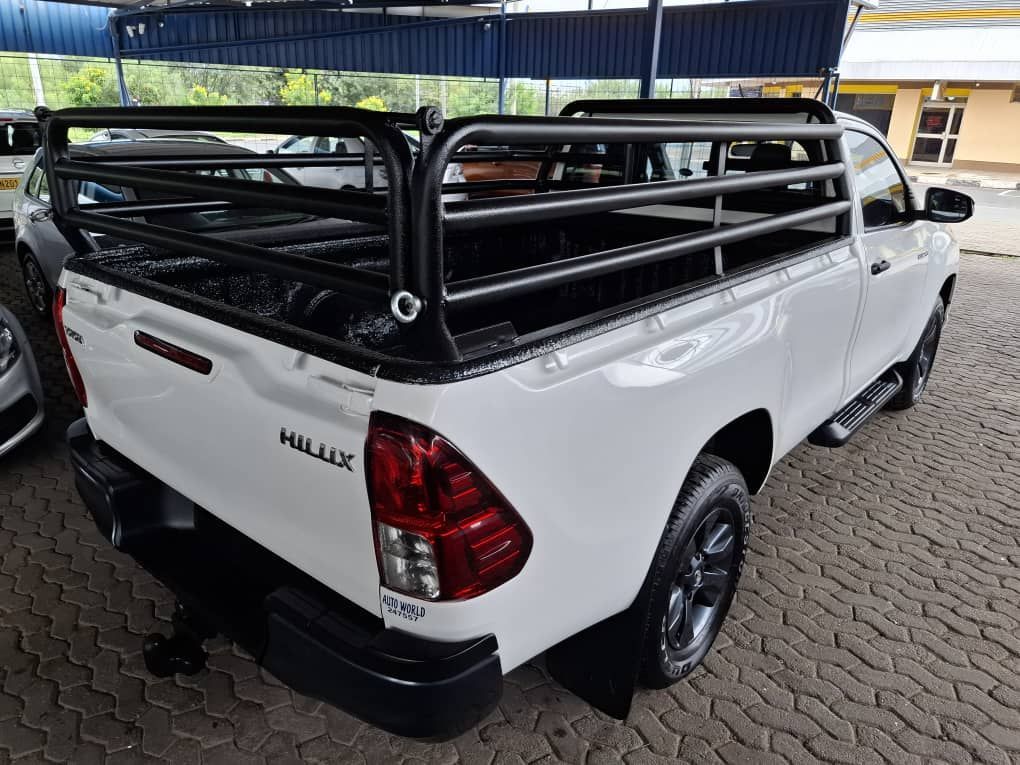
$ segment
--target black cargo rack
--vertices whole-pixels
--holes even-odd
[[[415,114],[367,111],[340,107],[159,107],[39,111],[46,130],[47,170],[58,223],[76,251],[84,255],[91,248],[83,231],[92,231],[316,285],[366,299],[391,312],[401,324],[419,362],[460,363],[464,356],[448,326],[448,315],[573,282],[715,249],[716,277],[725,278],[721,247],[786,229],[831,220],[834,236],[848,235],[850,206],[841,139],[842,131],[830,110],[818,102],[799,99],[738,99],[713,101],[577,101],[564,112],[645,113],[653,117],[472,117],[445,121],[436,107],[424,107]],[[472,278],[448,281],[444,265],[444,236],[509,224],[527,224],[640,207],[714,198],[711,228]],[[221,209],[230,205],[270,207],[385,226],[389,239],[390,271],[386,274],[123,218],[173,210]],[[262,154],[190,157],[111,157],[85,163],[69,157],[68,128],[115,126],[203,130],[272,132],[329,136],[363,136],[373,150],[360,157]],[[620,185],[583,187],[550,177],[549,168],[564,162],[605,162],[606,155],[571,147],[599,144],[651,145],[673,142],[712,142],[712,174],[705,178],[635,182],[628,173]],[[265,184],[177,172],[205,167],[271,168],[365,163],[367,176],[378,161],[387,171],[387,188],[346,191]],[[803,183],[826,185],[826,194],[792,210],[723,225],[723,196]],[[726,175],[726,159],[731,142],[802,141],[822,147],[819,154],[801,166]],[[534,180],[503,180],[443,185],[448,164],[482,161],[537,162],[542,165]],[[87,180],[158,190],[172,197],[151,202],[78,204],[73,181]],[[806,115],[805,121],[665,120],[670,113],[738,113]],[[503,190],[533,193],[444,202],[444,195]],[[402,129],[420,130],[421,150],[413,155]],[[464,151],[469,145],[505,147],[495,151]]]

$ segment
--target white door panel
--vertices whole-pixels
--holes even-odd
[[[862,268],[866,286],[866,297],[858,333],[852,349],[848,395],[855,395],[892,365],[908,355],[917,338],[913,336],[927,273],[931,234],[931,225],[914,219],[906,197],[907,182],[888,149],[876,136],[853,127],[846,132],[844,139],[853,168],[851,178],[860,202],[855,211],[863,256]]]

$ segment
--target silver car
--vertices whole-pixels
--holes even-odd
[[[24,170],[40,145],[38,124],[32,112],[20,111],[0,110],[0,231],[12,228],[12,209],[15,192],[20,185]]]
[[[5,306],[0,306],[0,457],[35,433],[42,425],[44,418],[43,396],[38,371],[26,334],[15,316]]]
[[[125,140],[164,139],[196,140],[222,144],[226,142],[215,134],[203,131],[189,131],[145,128],[139,129],[115,128],[111,129],[104,129],[95,133],[87,141],[91,143],[95,142]]]
[[[14,199],[15,246],[30,304],[40,316],[49,316],[52,296],[65,259],[73,250],[53,221],[48,183],[40,150],[30,161]],[[228,155],[251,155],[250,150],[232,145],[210,141],[156,139],[152,140],[110,141],[71,145],[72,158],[84,159],[112,154],[120,155],[194,156],[203,154]],[[171,225],[207,233],[220,232],[224,234],[250,228],[292,223],[304,216],[280,211],[236,209],[229,211],[177,214]],[[96,203],[138,200],[137,190],[126,187],[106,186],[91,181],[78,184],[78,202]],[[233,169],[229,170],[204,171],[227,177],[261,179],[268,182],[296,184],[296,180],[283,170]],[[160,219],[168,222],[171,217],[168,213]]]

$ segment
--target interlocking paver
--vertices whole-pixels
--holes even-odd
[[[10,250],[0,250],[0,300],[18,313],[31,337],[46,387],[49,420],[43,432],[0,462],[0,762],[152,762],[511,763],[794,762],[1020,762],[1020,360],[1020,261],[965,256],[958,293],[929,392],[921,406],[906,414],[879,416],[841,451],[800,446],[777,466],[766,490],[754,502],[758,525],[740,591],[715,650],[694,677],[666,691],[640,691],[629,720],[617,723],[550,681],[540,659],[511,673],[500,705],[479,727],[444,745],[414,742],[390,736],[332,707],[293,693],[224,640],[211,643],[209,669],[192,678],[157,679],[145,673],[140,644],[146,632],[168,631],[174,599],[160,584],[100,538],[75,492],[63,443],[65,426],[79,415],[49,323],[30,317]]]

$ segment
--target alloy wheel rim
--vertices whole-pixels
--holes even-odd
[[[724,604],[727,591],[732,578],[731,572],[736,550],[736,529],[728,514],[716,507],[704,519],[682,554],[684,565],[670,589],[665,621],[666,640],[673,651],[682,651],[698,641],[710,628]]]
[[[36,310],[42,312],[46,310],[45,287],[42,277],[38,269],[32,261],[26,261],[25,266],[25,281],[30,300]]]
[[[917,373],[914,394],[919,395],[925,388],[932,368],[937,345],[937,324],[933,319],[930,323],[923,341],[917,361],[916,368]]]

